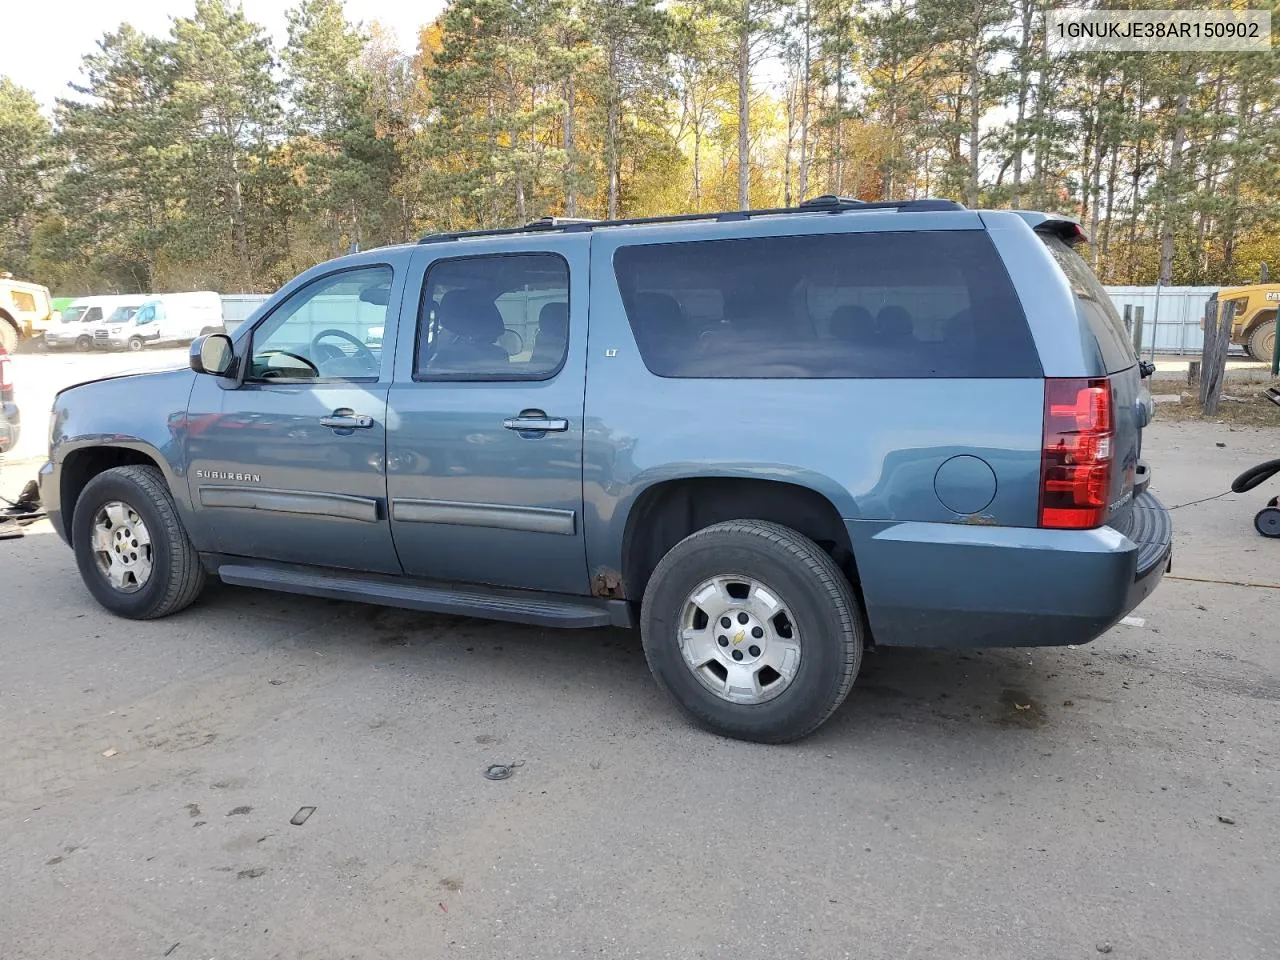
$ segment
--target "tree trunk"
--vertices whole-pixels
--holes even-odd
[[[618,60],[619,55],[616,46],[610,46],[608,58],[608,91],[606,127],[606,160],[608,175],[607,218],[618,219],[620,181],[620,160],[618,147],[620,102],[618,75],[620,71]]]
[[[844,63],[842,46],[843,36],[843,18],[839,21],[841,30],[840,37],[841,43],[838,47],[836,74],[834,147],[834,169],[831,193],[836,196],[843,196],[843,129]]]
[[[804,9],[804,54],[800,111],[800,150],[798,174],[797,195],[801,202],[807,198],[809,157],[808,151],[809,131],[809,106],[811,82],[812,57],[811,38],[811,0],[805,0]]]
[[[1185,123],[1189,97],[1185,92],[1179,94],[1176,102],[1173,131],[1170,142],[1169,162],[1167,169],[1167,188],[1177,189],[1180,181],[1186,133]],[[1159,275],[1160,282],[1165,285],[1172,284],[1174,257],[1174,220],[1172,199],[1166,191],[1162,199],[1164,208],[1162,218]]]
[[[1011,206],[1016,209],[1021,206],[1021,192],[1023,169],[1023,140],[1027,101],[1030,90],[1030,57],[1034,12],[1035,8],[1032,0],[1022,0],[1021,13],[1021,32],[1019,50],[1019,79],[1014,129],[1013,160],[1012,170],[1013,184]]]
[[[571,75],[567,80],[566,101],[566,109],[564,121],[563,146],[565,153],[565,199],[564,210],[567,217],[577,217],[575,146],[575,126],[576,92],[574,79]]]
[[[1228,200],[1222,220],[1223,263],[1220,271],[1222,282],[1229,283],[1233,281],[1234,257],[1237,247],[1241,184],[1241,166],[1245,159],[1237,154],[1234,160],[1229,178]],[[1250,86],[1243,79],[1237,91],[1236,134],[1237,143],[1248,143],[1252,134],[1250,129],[1254,100]]]
[[[969,91],[969,129],[968,133],[969,169],[966,197],[967,203],[972,209],[978,207],[979,197],[981,93],[981,32],[976,30],[970,62]],[[981,0],[975,0],[975,26],[978,19],[978,8]]]
[[[692,171],[694,202],[694,212],[702,212],[702,186],[700,170],[700,149],[702,136],[701,129],[701,117],[695,116],[693,132],[694,137],[693,146]]]
[[[1109,253],[1114,203],[1118,173],[1118,158],[1121,139],[1117,136],[1111,146],[1106,188],[1105,213],[1100,237],[1095,235],[1095,242],[1099,251],[1099,259],[1103,265],[1106,279],[1110,280],[1115,273],[1109,257]]]
[[[743,210],[749,209],[749,192],[750,176],[749,161],[750,129],[750,72],[751,0],[742,0],[738,40],[738,135],[737,139],[738,153],[738,207]]]

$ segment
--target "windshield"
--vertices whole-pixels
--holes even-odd
[[[121,306],[116,308],[108,318],[108,322],[118,323],[130,320],[134,315],[139,307],[136,306]]]
[[[71,305],[62,311],[62,319],[64,323],[73,323],[81,320],[88,309],[88,305]]]

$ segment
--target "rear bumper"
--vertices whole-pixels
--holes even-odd
[[[930,523],[878,523],[848,520],[872,634],[876,644],[931,647],[1048,646],[1086,643],[1099,636],[1151,594],[1170,565],[1173,531],[1168,511],[1149,492],[1134,499],[1134,521],[1128,536],[1108,526],[1082,532]]]

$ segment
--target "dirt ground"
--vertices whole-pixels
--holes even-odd
[[[1176,510],[1174,572],[1134,616],[1086,648],[975,652],[879,650],[869,655],[849,701],[814,737],[784,748],[724,741],[690,728],[650,681],[636,636],[620,631],[561,632],[214,587],[189,611],[162,622],[134,623],[105,616],[82,587],[70,551],[42,523],[0,551],[0,957],[11,960],[99,957],[210,958],[562,957],[651,958],[1037,958],[1268,958],[1280,956],[1280,632],[1280,544],[1254,534],[1251,517],[1280,483]],[[1145,438],[1156,493],[1172,506],[1223,492],[1240,469],[1280,454],[1280,430],[1195,422],[1156,422]],[[33,465],[0,468],[0,492],[14,493]],[[521,763],[502,783],[481,776],[490,762]],[[289,822],[304,807],[316,808],[300,826]]]

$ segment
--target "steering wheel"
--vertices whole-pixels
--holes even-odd
[[[351,358],[360,360],[372,371],[376,371],[379,365],[377,358],[367,346],[359,338],[347,331],[335,328],[331,328],[320,331],[311,339],[311,354],[316,355],[322,345],[320,341],[327,337],[333,336],[347,341],[356,348],[356,354]],[[330,349],[335,349],[330,345],[324,345]]]
[[[265,359],[273,355],[285,356],[298,361],[311,371],[313,376],[319,376],[319,369],[308,359],[298,354],[283,350],[274,349],[265,351],[257,356]],[[269,368],[260,374],[263,379],[283,376],[287,372],[276,368]]]

